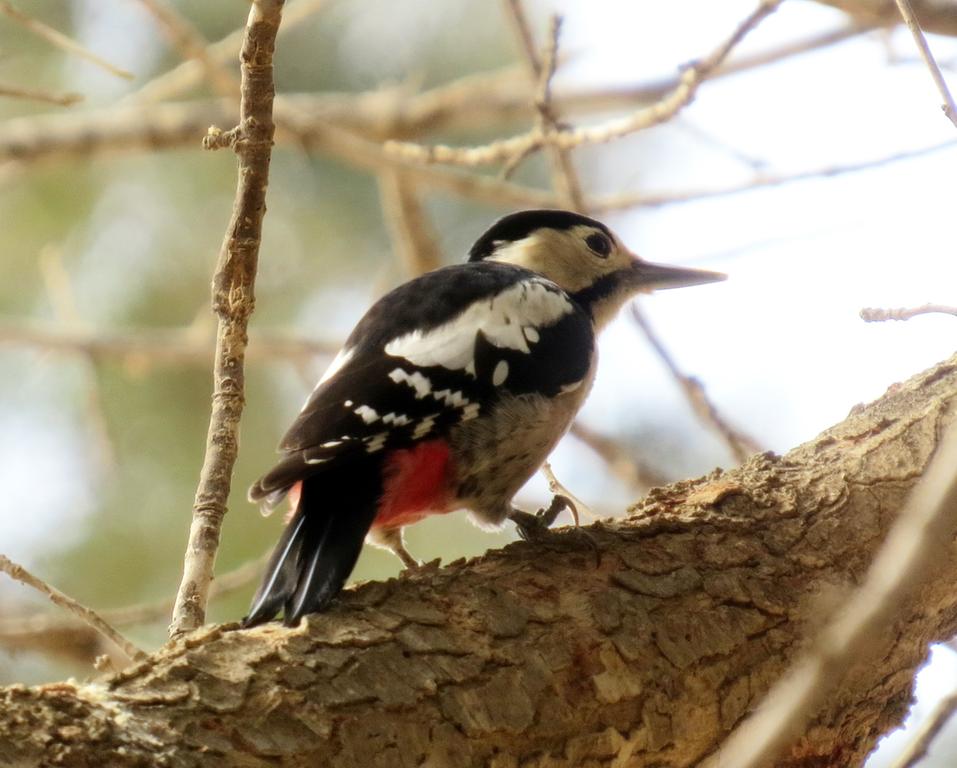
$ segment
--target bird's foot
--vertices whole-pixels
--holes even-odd
[[[536,541],[541,542],[556,534],[549,529],[560,513],[566,509],[571,513],[576,526],[573,530],[574,534],[583,537],[590,548],[594,550],[596,559],[596,565],[600,565],[601,559],[601,552],[596,540],[589,532],[579,527],[579,520],[577,507],[566,495],[556,494],[547,508],[540,509],[534,514],[513,508],[509,517],[515,524],[521,538],[526,541]]]
[[[540,540],[549,535],[549,529],[560,513],[566,509],[570,511],[577,525],[578,521],[578,514],[576,506],[568,497],[561,494],[556,494],[547,508],[540,509],[534,514],[513,508],[508,518],[514,522],[520,536],[523,540],[530,541]]]
[[[373,529],[368,535],[370,542],[391,552],[400,559],[407,570],[415,570],[422,567],[422,563],[411,555],[405,546],[401,528],[387,528],[385,529]]]

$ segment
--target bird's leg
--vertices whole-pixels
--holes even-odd
[[[578,525],[578,512],[576,506],[566,495],[556,494],[547,508],[539,509],[537,513],[533,514],[513,507],[508,517],[515,523],[519,534],[526,541],[540,540],[547,534],[550,527],[555,521],[560,513],[567,508],[570,512]]]
[[[401,527],[394,528],[383,528],[371,530],[369,535],[372,543],[387,549],[399,558],[407,569],[416,569],[421,567],[421,563],[410,554],[405,546]]]

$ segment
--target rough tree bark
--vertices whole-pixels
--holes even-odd
[[[274,624],[240,632],[234,624],[201,629],[171,643],[146,661],[99,682],[0,690],[0,763],[5,765],[130,766],[515,766],[691,766],[713,750],[760,699],[840,598],[860,577],[933,452],[943,428],[957,417],[957,356],[889,391],[884,397],[783,457],[757,455],[740,469],[654,490],[626,519],[595,524],[589,531],[601,550],[600,564],[584,536],[566,532],[541,545],[517,543],[478,559],[350,590],[332,610],[291,630]],[[913,677],[930,643],[957,633],[957,558],[947,558],[879,640],[877,657],[857,666],[778,766],[859,766],[880,735],[901,721],[911,695]]]

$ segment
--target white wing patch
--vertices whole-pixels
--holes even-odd
[[[529,353],[529,344],[538,340],[538,329],[553,325],[573,310],[573,305],[566,295],[544,280],[532,278],[510,287],[491,298],[475,302],[461,314],[447,323],[427,331],[414,331],[395,338],[386,344],[385,351],[390,356],[405,358],[420,367],[439,366],[452,370],[475,371],[473,358],[476,332],[480,331],[493,346]]]
[[[318,385],[321,385],[330,379],[350,361],[354,354],[354,349],[349,349],[343,348],[337,354],[319,380]]]
[[[342,348],[337,354],[320,378],[313,391],[304,403],[300,412],[304,411],[311,401],[316,390],[333,377],[350,361],[354,354],[354,348]]]

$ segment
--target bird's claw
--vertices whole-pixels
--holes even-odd
[[[574,519],[576,526],[574,533],[584,537],[590,547],[594,550],[596,557],[596,565],[600,565],[601,557],[601,551],[594,537],[585,530],[579,527],[579,520],[577,507],[566,495],[556,494],[547,508],[541,508],[534,514],[517,509],[513,509],[509,517],[515,524],[520,537],[526,541],[543,541],[554,533],[549,529],[563,510],[568,509]]]
[[[541,540],[549,534],[549,529],[563,510],[568,509],[578,525],[578,512],[576,506],[568,497],[561,494],[556,494],[547,508],[541,508],[534,514],[517,509],[513,509],[509,517],[515,524],[521,538],[526,541],[532,541]]]

